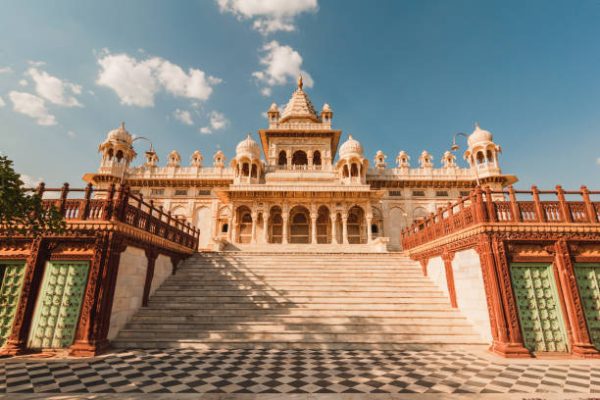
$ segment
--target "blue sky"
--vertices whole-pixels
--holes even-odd
[[[407,150],[414,163],[424,148],[434,154],[436,165],[457,131],[471,132],[476,121],[494,133],[496,142],[503,147],[502,170],[519,175],[519,186],[600,186],[600,1],[439,1],[273,0],[163,1],[149,0],[107,1],[0,1],[0,151],[14,160],[18,170],[34,181],[41,178],[53,186],[66,181],[77,187],[84,172],[95,171],[99,162],[97,147],[108,131],[124,120],[130,132],[151,138],[163,164],[169,151],[177,148],[185,161],[196,148],[202,151],[207,161],[218,147],[231,157],[237,144],[246,134],[267,126],[263,114],[272,102],[285,104],[295,86],[295,74],[305,72],[305,88],[318,109],[327,101],[334,111],[334,126],[362,141],[369,160],[381,148],[392,162],[399,150]],[[140,155],[148,146],[140,141],[135,144]]]

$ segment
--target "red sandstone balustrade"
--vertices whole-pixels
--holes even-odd
[[[145,202],[142,196],[132,194],[127,186],[121,185],[117,188],[113,183],[108,190],[94,189],[90,183],[83,189],[73,189],[66,183],[60,188],[47,188],[41,182],[35,192],[43,198],[44,207],[56,207],[67,221],[100,220],[107,221],[114,220],[138,228],[189,248],[196,248],[198,243],[200,233],[198,229],[163,211],[162,206],[158,207],[154,206],[153,201]],[[97,198],[92,199],[92,194],[98,194]],[[69,196],[76,196],[76,198],[69,198]]]
[[[423,220],[417,221],[402,231],[402,242],[404,249],[410,249],[474,225],[484,223],[513,224],[536,223],[565,224],[600,223],[600,201],[593,202],[590,196],[600,196],[600,191],[590,191],[583,185],[579,191],[565,191],[561,186],[557,186],[555,190],[540,191],[536,186],[532,186],[531,191],[517,190],[510,186],[507,191],[493,191],[488,187],[484,188],[478,187],[473,190],[468,197],[459,199],[456,203],[447,205]],[[567,196],[575,196],[579,199],[575,201],[567,200]],[[542,200],[541,196],[547,197],[552,196],[553,200]],[[526,198],[520,201],[517,197]]]

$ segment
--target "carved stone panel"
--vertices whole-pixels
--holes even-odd
[[[589,333],[591,341],[596,348],[600,350],[600,264],[596,263],[577,263],[575,266],[575,272],[577,283],[583,306]]]
[[[16,309],[19,303],[25,269],[25,261],[0,261],[0,347],[2,346],[10,334],[12,330],[13,323]]]
[[[568,352],[566,332],[551,264],[514,263],[510,265],[512,283],[517,301],[518,311],[525,347],[529,350],[535,352]]]
[[[65,261],[63,262],[49,262],[47,265],[38,302],[36,306],[28,347],[33,348],[64,348],[69,346],[73,343],[75,332],[78,322],[89,271],[89,262],[81,262]]]

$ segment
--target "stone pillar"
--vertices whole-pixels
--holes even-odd
[[[233,207],[233,211],[232,224],[230,229],[231,233],[230,238],[231,243],[237,243],[237,219],[238,221],[237,214],[237,210]]]
[[[455,254],[451,253],[446,250],[445,249],[441,257],[444,263],[445,271],[446,282],[451,305],[454,308],[458,308],[456,293],[454,278],[453,273],[452,263]]]
[[[566,310],[566,322],[568,322],[568,329],[571,333],[572,342],[571,346],[573,354],[580,357],[597,357],[599,352],[592,343],[587,328],[587,324],[584,313],[584,308],[579,295],[573,262],[567,242],[563,239],[559,239],[554,245],[555,257],[560,283],[560,288]]]
[[[251,240],[250,239],[251,244],[256,244],[257,241],[256,234],[257,220],[258,214],[256,211],[252,211],[251,214],[252,221]]]
[[[342,216],[342,243],[345,244],[349,244],[348,239],[347,221],[348,217],[347,213],[343,213]]]
[[[372,239],[372,226],[371,228],[372,222],[372,215],[367,214],[366,218],[367,228],[367,243],[371,243]]]
[[[286,212],[282,212],[282,218],[283,222],[282,231],[282,244],[288,244],[288,222],[289,214]]]
[[[142,307],[147,307],[150,293],[150,291],[154,275],[156,260],[158,257],[158,253],[154,247],[150,247],[145,249],[145,253],[147,260],[147,266],[145,282],[142,303]]]
[[[233,221],[233,217],[230,217],[228,220],[227,224],[228,224],[227,238],[229,242],[232,242],[232,237]]]
[[[263,212],[263,237],[264,243],[269,243],[268,224],[269,216],[269,212],[267,211],[268,212]]]
[[[317,214],[316,216],[313,212],[311,215],[311,244],[317,244]]]
[[[331,216],[331,227],[332,241],[331,239],[332,244],[338,244],[337,235],[337,212],[334,212]]]

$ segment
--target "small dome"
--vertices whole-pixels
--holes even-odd
[[[493,137],[492,133],[486,130],[480,128],[479,124],[476,124],[473,132],[468,138],[468,145],[471,147],[478,143],[489,142],[493,142]]]
[[[331,112],[331,109],[328,103],[325,103],[322,108],[322,111],[325,112]]]
[[[253,140],[249,133],[246,139],[242,141],[237,145],[236,150],[236,156],[243,156],[245,155],[251,158],[260,158],[260,148],[257,142]]]
[[[125,129],[125,125],[123,121],[119,127],[119,128],[113,130],[108,133],[107,138],[108,140],[113,141],[117,141],[125,143],[130,144],[132,143],[133,139],[130,133]]]
[[[270,107],[269,110],[271,112],[278,112],[279,110],[277,104],[274,102],[273,102]]]
[[[352,155],[357,155],[362,157],[363,153],[363,149],[361,144],[357,141],[350,135],[347,141],[342,144],[339,151],[340,157],[344,157]]]

